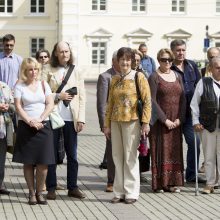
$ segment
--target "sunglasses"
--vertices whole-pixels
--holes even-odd
[[[158,61],[166,63],[168,60],[169,63],[173,62],[173,59],[171,58],[160,58],[160,60]]]
[[[5,44],[5,47],[14,47],[14,44]]]
[[[46,58],[48,58],[48,56],[40,56],[39,58],[41,59]]]

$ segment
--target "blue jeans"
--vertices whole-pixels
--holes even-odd
[[[63,128],[62,127],[64,140],[64,145],[67,158],[67,188],[68,190],[72,190],[78,187],[77,184],[78,169],[77,152],[77,132],[75,131],[73,122],[67,121],[65,121],[65,124]],[[49,165],[48,168],[48,172],[46,182],[48,192],[49,191],[55,191],[57,183],[57,179],[56,170],[57,165],[55,164],[53,165]],[[55,158],[57,157],[57,153],[59,137],[60,135],[61,129],[58,129],[54,130],[54,140],[55,154]]]
[[[186,169],[185,176],[186,181],[190,181],[194,179],[195,179],[195,143],[194,132],[192,122],[192,117],[190,116],[191,117],[186,117],[185,123],[183,125],[183,132],[185,139],[186,142],[188,146],[186,161],[187,165]],[[199,164],[200,146],[200,140],[197,134],[197,168]]]

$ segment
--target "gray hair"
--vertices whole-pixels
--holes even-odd
[[[176,49],[174,48],[178,46],[186,45],[185,41],[181,39],[176,39],[172,41],[170,45],[170,49],[172,50]]]

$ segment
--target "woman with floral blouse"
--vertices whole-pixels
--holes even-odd
[[[135,79],[136,71],[131,69],[131,65],[135,57],[135,55],[131,48],[123,47],[118,50],[117,58],[120,68],[120,74],[113,77],[111,82],[107,106],[104,132],[107,138],[111,138],[112,144],[112,151],[115,168],[115,177],[113,189],[115,196],[111,201],[113,203],[118,203],[123,201],[127,204],[132,204],[138,199],[139,195],[140,183],[138,153],[137,149],[139,145],[141,135],[146,137],[150,129],[149,127],[149,123],[151,116],[151,99],[149,86],[146,78],[143,73],[137,71],[137,83],[139,88],[141,99],[143,102],[143,110],[142,117],[139,122],[137,110],[137,104],[138,98],[136,88]],[[142,125],[139,124],[141,120]]]

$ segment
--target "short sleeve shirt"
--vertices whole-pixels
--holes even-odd
[[[45,104],[46,98],[47,96],[52,94],[51,90],[47,82],[44,81],[45,93],[44,93],[41,81],[38,81],[38,83],[36,91],[34,92],[29,89],[25,83],[18,83],[15,87],[15,93],[14,97],[20,99],[21,99],[24,111],[28,114],[29,117],[34,118],[39,118],[44,111],[45,109]],[[45,120],[49,120],[47,117]],[[20,117],[18,118],[21,120],[22,120]]]

